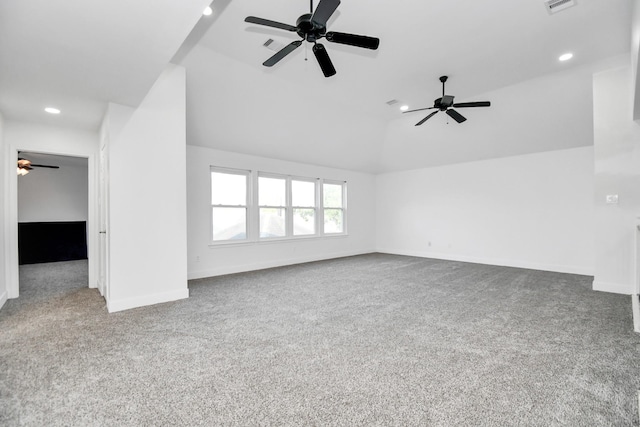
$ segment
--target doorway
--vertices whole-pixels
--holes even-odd
[[[31,156],[38,161],[32,160],[32,164],[55,165],[67,168],[72,166],[64,162],[79,162],[86,166],[86,174],[84,180],[84,185],[87,201],[85,207],[86,212],[85,239],[87,253],[85,259],[87,279],[84,280],[86,286],[93,288],[97,287],[97,235],[97,205],[96,201],[97,185],[96,153],[95,146],[66,147],[65,151],[54,152],[42,144],[37,143],[30,147],[10,146],[11,154],[7,160],[7,164],[10,169],[15,171],[17,160],[27,155]],[[34,168],[26,176],[19,176],[13,172],[8,175],[9,180],[7,184],[8,196],[8,208],[6,221],[7,227],[7,293],[9,298],[17,298],[20,294],[20,266],[18,222],[25,217],[19,218],[19,204],[24,202],[24,196],[19,201],[18,192],[19,180],[29,176],[36,177],[35,173],[47,168]],[[61,197],[57,202],[58,206],[50,211],[60,212],[62,204],[65,200]],[[54,156],[49,163],[44,163],[48,159],[38,156]],[[63,161],[58,165],[52,160]],[[21,187],[27,181],[20,183]],[[41,210],[45,206],[41,204]]]
[[[18,161],[18,236],[19,290],[21,294],[39,292],[45,294],[56,288],[72,290],[77,287],[88,287],[88,262],[87,239],[88,207],[88,158],[66,156],[20,151]]]

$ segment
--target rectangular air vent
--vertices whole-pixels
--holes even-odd
[[[544,4],[549,14],[553,14],[561,11],[576,5],[577,4],[576,0],[544,0]]]
[[[393,99],[391,100],[386,102],[387,105],[391,106],[398,103],[399,101],[395,99]]]
[[[283,44],[273,40],[274,39],[269,39],[262,45],[273,51],[277,52],[284,48],[285,46]]]

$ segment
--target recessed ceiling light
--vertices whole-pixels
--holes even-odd
[[[566,61],[572,58],[573,56],[573,54],[571,53],[566,53],[562,55],[559,58],[560,61]]]
[[[203,12],[203,15],[208,16],[212,14],[213,12],[212,8],[208,6],[208,7],[205,8]]]
[[[46,112],[52,114],[59,114],[62,112],[58,109],[53,107],[47,107],[43,110]]]
[[[407,111],[409,108],[409,106],[407,105],[402,105],[400,108],[401,111]]]

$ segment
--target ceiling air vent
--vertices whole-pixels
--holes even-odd
[[[262,45],[273,51],[278,52],[286,46],[283,44],[273,40],[274,39],[269,39]]]
[[[561,11],[576,5],[577,4],[576,0],[545,0],[544,4],[549,14],[554,14]]]
[[[386,104],[390,106],[392,106],[398,103],[399,101],[395,99],[393,99],[386,102]]]

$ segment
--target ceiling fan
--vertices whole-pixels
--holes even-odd
[[[415,125],[416,126],[422,125],[426,121],[440,111],[444,111],[457,122],[461,123],[467,120],[467,119],[455,110],[453,108],[485,107],[487,107],[491,105],[489,101],[466,102],[462,103],[453,103],[454,96],[449,95],[445,95],[445,84],[449,76],[441,76],[439,80],[442,82],[442,97],[434,100],[434,106],[406,111],[404,113],[434,109],[438,110],[431,113]]]
[[[303,44],[305,40],[313,44],[313,52],[325,77],[335,76],[336,71],[324,46],[316,41],[325,37],[327,41],[375,50],[379,47],[379,39],[372,37],[338,32],[326,31],[326,23],[340,4],[340,0],[320,0],[314,12],[313,7],[313,0],[310,0],[311,12],[300,16],[296,22],[296,26],[281,23],[252,16],[245,18],[245,22],[281,29],[292,32],[296,32],[303,39],[292,42],[262,64],[270,68]]]
[[[18,175],[24,175],[28,174],[30,170],[31,170],[35,167],[57,169],[59,169],[59,166],[50,165],[34,164],[29,160],[24,158],[18,158],[17,165],[17,171]]]

